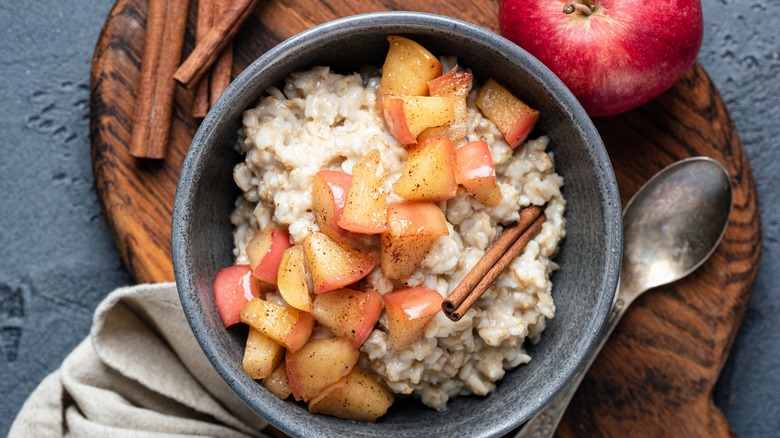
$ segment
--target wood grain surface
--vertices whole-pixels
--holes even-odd
[[[760,212],[756,189],[744,149],[718,91],[698,63],[670,90],[650,103],[623,115],[594,120],[610,153],[624,204],[642,183],[667,164],[688,156],[705,155],[721,161],[731,174],[735,190],[731,223],[719,248],[703,267],[686,279],[644,295],[628,311],[581,386],[556,435],[563,437],[600,436],[733,436],[727,420],[712,402],[712,391],[744,313],[756,276],[761,245]],[[173,276],[170,254],[170,223],[175,188],[182,162],[199,121],[190,116],[192,91],[177,89],[169,151],[165,161],[137,160],[127,153],[136,95],[148,0],[118,0],[106,21],[94,53],[91,83],[91,149],[96,188],[104,213],[126,266],[137,282],[171,281]],[[266,0],[240,31],[234,46],[234,75],[275,44],[316,24],[347,15],[380,10],[416,10],[453,16],[497,32],[497,2],[493,0],[460,1],[376,0],[356,2],[345,1]],[[192,3],[184,55],[192,49],[196,2]]]

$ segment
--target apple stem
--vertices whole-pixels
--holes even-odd
[[[577,11],[582,12],[586,17],[592,14],[593,10],[590,6],[577,2],[569,2],[564,7],[563,12],[567,14],[571,14]]]

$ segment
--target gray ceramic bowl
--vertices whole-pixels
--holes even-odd
[[[575,98],[547,68],[520,48],[496,34],[462,21],[434,15],[404,12],[393,12],[353,16],[315,27],[281,43],[253,63],[234,82],[204,120],[193,141],[182,170],[175,201],[173,224],[173,260],[182,306],[195,335],[214,367],[240,398],[258,414],[292,436],[389,436],[412,437],[445,436],[499,436],[519,426],[553,397],[570,378],[592,346],[611,305],[619,271],[622,231],[620,202],[611,164],[596,129]],[[398,400],[383,419],[374,424],[363,424],[307,413],[305,405],[278,399],[241,371],[242,341],[241,331],[224,329],[216,312],[211,285],[217,271],[233,263],[230,214],[238,192],[232,180],[232,169],[240,157],[232,151],[243,110],[253,106],[269,85],[279,84],[290,71],[327,64],[342,72],[354,72],[363,64],[381,65],[388,46],[385,37],[389,34],[401,34],[413,38],[434,53],[456,55],[460,65],[472,68],[478,81],[493,77],[542,112],[536,131],[550,136],[558,171],[565,179],[567,234],[556,259],[562,268],[553,277],[557,315],[548,325],[538,345],[528,347],[533,361],[508,373],[499,383],[496,391],[486,397],[467,396],[450,402],[447,411],[437,412],[414,400]]]

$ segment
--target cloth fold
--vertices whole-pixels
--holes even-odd
[[[64,360],[60,368],[45,378],[27,399],[11,427],[9,437],[52,436],[92,437],[97,436],[158,437],[177,436],[264,437],[261,431],[267,424],[234,395],[211,365],[192,334],[181,307],[174,283],[139,285],[117,289],[108,295],[95,311],[91,333]]]

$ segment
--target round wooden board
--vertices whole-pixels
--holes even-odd
[[[688,156],[705,155],[721,161],[731,174],[735,190],[731,222],[723,241],[709,262],[687,279],[645,295],[630,309],[590,371],[556,435],[564,437],[589,436],[727,436],[733,434],[723,414],[712,404],[712,389],[721,370],[745,310],[756,276],[761,245],[760,213],[757,194],[745,151],[723,102],[704,70],[696,63],[672,89],[650,103],[620,116],[594,120],[610,153],[624,203],[644,181],[664,166]],[[169,152],[165,161],[138,160],[129,156],[128,150],[143,42],[148,0],[118,0],[106,21],[94,53],[91,83],[91,136],[94,179],[103,210],[125,264],[138,283],[173,280],[170,252],[170,220],[178,173],[199,121],[189,115],[192,93],[180,88],[177,92]],[[330,0],[316,2],[266,0],[237,35],[234,53],[234,75],[281,40],[313,26],[341,16],[380,10],[416,10],[453,16],[497,32],[497,3],[493,0],[462,1],[376,0],[357,2]],[[192,49],[196,2],[192,2],[185,55]]]

